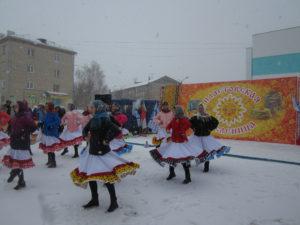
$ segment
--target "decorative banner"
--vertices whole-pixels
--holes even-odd
[[[162,99],[160,100],[165,101],[167,101],[171,107],[174,107],[176,105],[176,101],[177,95],[176,97],[177,87],[179,86],[175,85],[170,85],[163,87],[162,95]]]
[[[243,140],[260,141],[281,143],[292,144],[296,144],[297,134],[297,122],[296,113],[291,103],[292,96],[296,96],[297,92],[297,77],[245,81],[216,83],[188,84],[181,85],[179,93],[179,104],[184,106],[189,116],[196,114],[199,102],[203,103],[208,113],[216,117],[220,123],[218,128],[212,134],[219,138],[223,138]]]

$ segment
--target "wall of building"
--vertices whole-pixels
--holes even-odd
[[[5,98],[13,101],[24,98],[29,100],[33,105],[45,101],[45,91],[53,91],[53,85],[58,85],[60,89],[56,91],[59,92],[67,93],[72,101],[73,91],[74,58],[75,55],[49,48],[36,46],[26,42],[16,41],[10,39],[4,43],[7,47],[7,65],[9,73],[5,75],[1,72],[1,77],[6,76],[7,82],[7,86],[6,90],[3,94]],[[27,72],[27,65],[31,64],[34,68],[34,72]],[[27,82],[33,82],[34,88],[32,89],[27,89]],[[5,65],[0,64],[0,71],[5,71]],[[27,54],[28,49],[32,49],[33,55],[31,56]],[[54,75],[56,70],[59,70],[59,76]],[[55,60],[55,55],[59,55],[59,60]]]
[[[290,75],[288,74],[300,73],[300,27],[295,27],[293,28],[285,29],[259,34],[253,35],[253,48],[252,71],[252,75],[257,76],[272,75],[285,74]]]
[[[162,87],[163,87],[170,84],[177,84],[178,82],[166,76],[160,79],[150,82],[147,84],[121,90],[115,91],[112,94],[113,99],[130,99],[137,100],[135,99],[154,100],[158,100],[158,102],[161,98],[161,91]]]

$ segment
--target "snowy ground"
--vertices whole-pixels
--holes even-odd
[[[47,157],[35,148],[34,153],[34,160],[37,167],[25,171],[25,178],[27,182],[27,188],[20,191],[13,190],[15,183],[11,184],[5,183],[9,172],[7,168],[0,168],[0,225],[9,225],[105,225],[202,225],[300,225],[300,167],[298,166],[223,157],[211,163],[211,171],[207,174],[202,173],[202,166],[191,168],[192,183],[187,185],[180,184],[184,177],[182,167],[176,168],[177,175],[176,179],[169,181],[164,180],[168,174],[167,168],[161,168],[151,159],[148,153],[149,149],[134,146],[133,152],[123,157],[141,164],[141,168],[135,176],[129,176],[116,186],[120,208],[112,214],[104,213],[109,205],[108,193],[104,187],[99,186],[100,201],[101,207],[86,211],[80,207],[90,199],[89,190],[84,190],[73,185],[69,177],[69,173],[77,164],[77,160],[71,159],[72,150],[66,157],[57,156],[58,169],[47,169],[44,165]],[[231,141],[223,141],[232,147],[232,153],[286,160],[300,161],[300,147],[287,145]],[[137,138],[128,140],[143,143],[146,138]],[[0,157],[4,154],[6,150],[1,150]]]

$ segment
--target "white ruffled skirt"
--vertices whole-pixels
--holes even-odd
[[[66,127],[60,136],[61,144],[63,147],[61,148],[65,148],[70,146],[79,145],[83,142],[82,131],[82,129],[79,129],[73,132],[69,131]]]
[[[130,153],[132,150],[133,146],[129,144],[127,144],[123,138],[117,138],[113,139],[110,143],[110,149],[119,155],[121,155],[125,153]]]
[[[18,150],[10,148],[4,156],[2,160],[3,164],[7,167],[13,169],[25,169],[30,168],[35,166],[34,164],[29,150]]]
[[[166,164],[168,164],[172,166],[176,166],[176,164],[181,163],[187,163],[194,159],[198,161],[201,156],[201,154],[203,150],[199,148],[192,148],[192,147],[188,142],[180,143],[170,142],[156,149],[150,151],[150,154],[154,160],[162,166]]]
[[[51,152],[55,152],[60,150],[64,148],[63,144],[62,143],[58,138],[51,136],[49,136],[42,134],[41,141],[39,148],[46,154]]]
[[[93,155],[89,154],[88,146],[80,153],[79,163],[79,167],[73,170],[70,175],[72,180],[73,180],[74,184],[85,188],[89,181],[100,181],[104,183],[114,183],[120,181],[124,177],[129,174],[134,175],[139,166],[140,165],[126,160],[122,158],[115,153],[111,151],[102,156],[100,155]]]
[[[0,150],[4,147],[10,144],[10,138],[5,132],[1,131],[0,132]]]
[[[197,149],[202,149],[203,151],[202,155],[206,155],[205,157],[206,159],[204,160],[209,160],[214,159],[215,156],[219,157],[218,158],[222,156],[230,151],[230,147],[222,145],[219,141],[212,136],[198,136],[192,135],[189,139],[189,143],[192,148]]]

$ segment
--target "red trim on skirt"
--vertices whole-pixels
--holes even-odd
[[[5,166],[12,169],[25,169],[34,167],[35,165],[32,159],[33,158],[31,158],[27,160],[17,160],[10,157],[12,156],[6,155],[5,155],[2,161]]]
[[[84,141],[84,139],[81,135],[81,137],[78,137],[72,140],[64,141],[66,140],[60,139],[62,148],[65,148],[70,146],[79,145]]]
[[[42,151],[43,149],[43,151],[45,154],[58,151],[62,150],[65,147],[61,144],[63,143],[56,143],[50,146],[47,146],[41,143],[40,142],[39,147]]]

